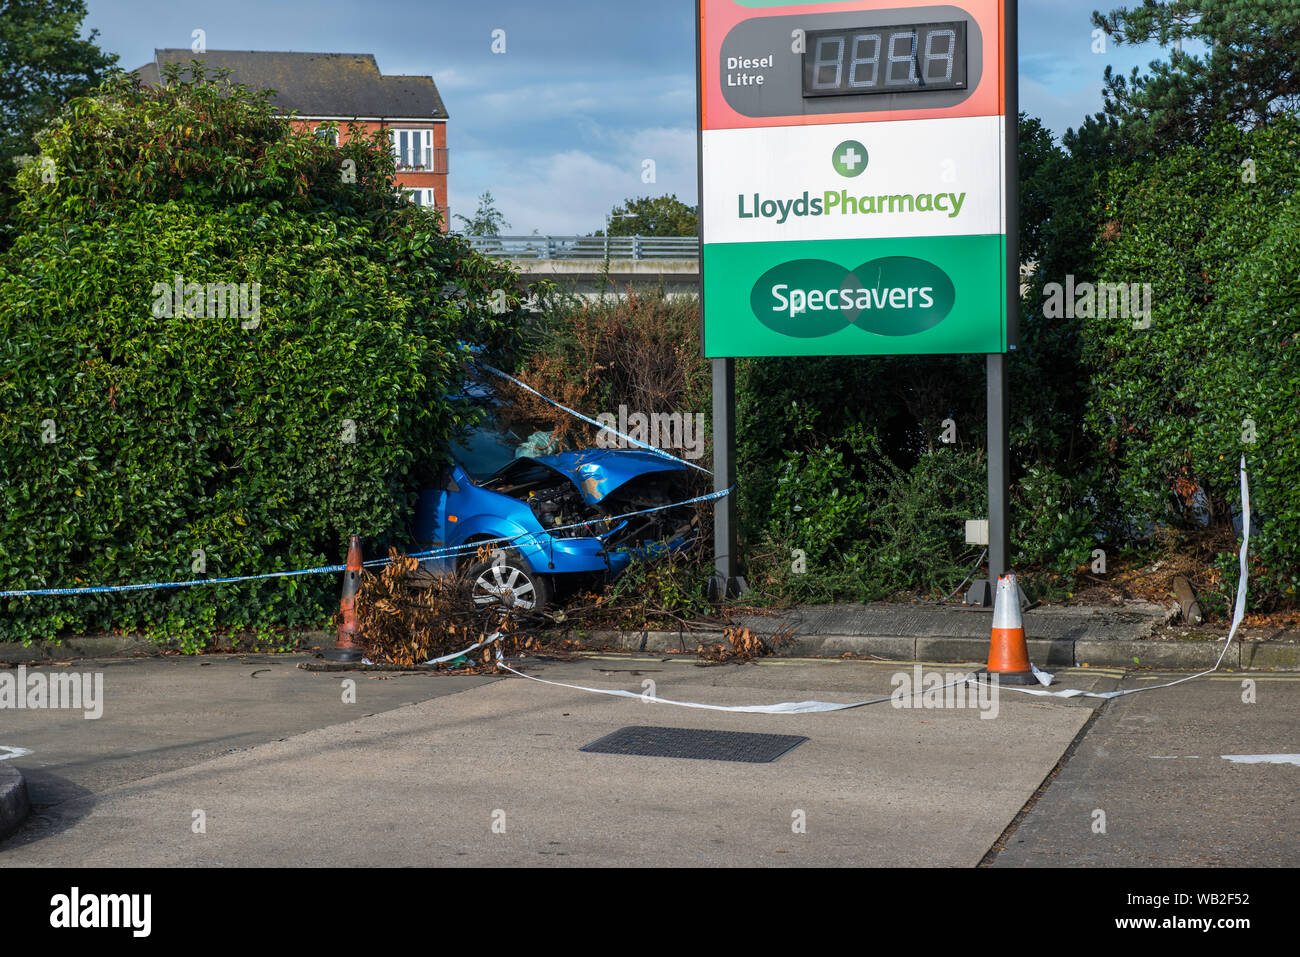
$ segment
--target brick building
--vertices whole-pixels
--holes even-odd
[[[154,60],[135,71],[145,83],[158,85],[162,66],[173,63],[183,66],[200,59],[207,70],[231,69],[230,81],[255,89],[276,90],[270,102],[285,114],[297,114],[289,120],[296,126],[314,129],[326,122],[338,122],[340,140],[347,141],[346,123],[354,120],[368,132],[386,128],[398,162],[397,183],[413,202],[440,210],[445,230],[449,221],[447,181],[449,167],[445,128],[448,115],[431,76],[381,75],[373,55],[363,54],[209,50],[199,54],[187,49],[156,49]]]

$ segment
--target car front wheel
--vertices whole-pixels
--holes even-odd
[[[545,577],[538,574],[513,550],[499,551],[488,561],[475,560],[470,566],[467,575],[472,584],[472,599],[476,606],[483,607],[493,604],[499,604],[508,609],[523,611],[539,611],[550,601],[550,590]]]

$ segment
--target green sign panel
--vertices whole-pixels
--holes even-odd
[[[1002,262],[1005,244],[1002,236],[959,236],[955,237],[820,242],[708,244],[704,250],[706,355],[777,356],[951,354],[1006,351],[1005,327],[1000,314],[1006,286],[1001,271],[985,264]]]

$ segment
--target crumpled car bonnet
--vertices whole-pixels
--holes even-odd
[[[643,475],[659,472],[684,471],[689,467],[650,451],[590,449],[537,457],[524,457],[543,465],[563,475],[573,483],[586,503],[593,505],[629,481]]]

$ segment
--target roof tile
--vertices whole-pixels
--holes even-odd
[[[200,53],[182,49],[155,49],[155,61],[135,70],[145,84],[158,85],[162,65],[174,63],[186,68],[193,61],[202,61],[208,71],[224,68],[232,70],[230,80],[253,89],[270,89],[276,91],[270,102],[283,112],[295,112],[303,116],[406,118],[446,119],[448,115],[431,76],[381,75],[373,54],[210,50]]]

